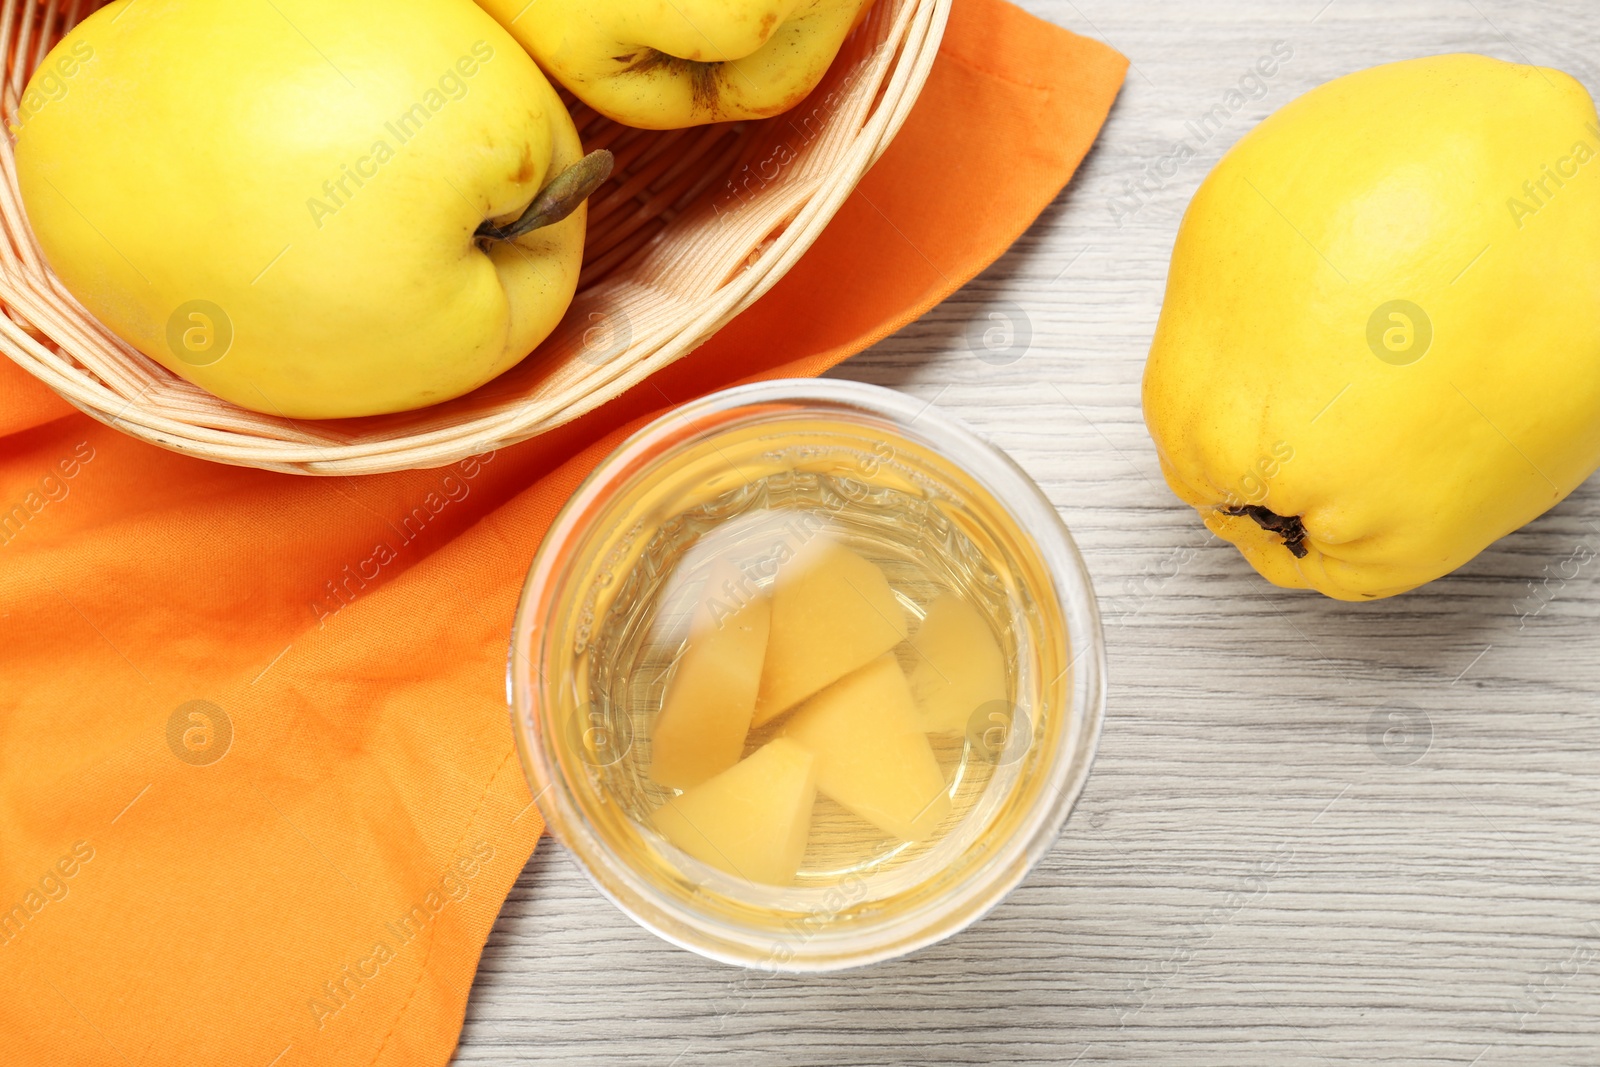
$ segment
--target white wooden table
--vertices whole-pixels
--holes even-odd
[[[1035,873],[985,921],[906,960],[830,977],[777,977],[748,991],[736,972],[661,943],[607,904],[557,844],[543,842],[490,937],[457,1062],[662,1065],[1093,1064],[1183,1065],[1410,1064],[1596,1066],[1600,1054],[1600,567],[1586,566],[1537,617],[1519,618],[1529,587],[1585,543],[1600,550],[1600,486],[1592,484],[1455,575],[1402,598],[1362,607],[1271,589],[1165,490],[1139,411],[1139,381],[1180,213],[1206,171],[1252,124],[1306,89],[1357,68],[1421,54],[1466,50],[1560,67],[1600,90],[1600,4],[1585,0],[1023,0],[1035,13],[1123,50],[1134,66],[1100,143],[1071,187],[1006,258],[926,318],[835,372],[934,399],[1010,451],[1052,497],[1083,548],[1107,613],[1110,709],[1097,767],[1064,836]],[[1112,205],[1281,40],[1294,54],[1227,126],[1131,214]],[[968,321],[1007,301],[1025,310],[1033,338],[1024,358],[1001,368],[974,358],[964,338]]]

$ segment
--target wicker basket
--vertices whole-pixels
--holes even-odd
[[[12,141],[0,137],[0,221],[6,238],[0,250],[0,351],[87,414],[144,440],[204,459],[292,473],[342,476],[434,467],[524,440],[579,417],[693,350],[774,285],[810,246],[897,132],[926,80],[940,42],[951,0],[877,0],[866,22],[848,39],[822,86],[796,109],[773,119],[664,132],[641,131],[617,125],[579,105],[573,114],[587,148],[610,148],[618,162],[613,178],[591,198],[585,263],[576,300],[558,329],[522,364],[467,396],[417,412],[358,419],[303,423],[240,409],[175,376],[117,339],[73,298],[46,265],[20,205]],[[2,0],[0,50],[8,57],[0,109],[11,126],[26,79],[60,35],[97,5],[93,0]]]

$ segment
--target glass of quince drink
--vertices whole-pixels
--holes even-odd
[[[665,415],[618,447],[573,495],[541,544],[527,579],[511,643],[510,692],[519,751],[541,812],[600,888],[630,916],[670,941],[727,963],[789,971],[831,970],[898,956],[963,929],[1014,887],[1056,839],[1088,775],[1103,713],[1103,650],[1092,588],[1070,537],[1040,490],[1007,458],[926,404],[884,389],[837,380],[768,382],[724,391]]]

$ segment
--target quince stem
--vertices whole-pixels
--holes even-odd
[[[542,189],[519,218],[501,228],[485,221],[475,232],[476,237],[493,241],[513,240],[531,231],[558,223],[566,218],[582,204],[612,173],[614,162],[613,154],[603,149],[591,152],[561,172]]]
[[[1283,537],[1285,546],[1297,559],[1305,557],[1308,553],[1305,543],[1308,534],[1299,516],[1283,517],[1258,504],[1239,507],[1227,507],[1219,509],[1222,514],[1236,517],[1246,516],[1252,519],[1262,528]]]

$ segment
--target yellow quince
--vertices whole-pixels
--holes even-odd
[[[1600,465],[1600,124],[1588,92],[1566,73],[1471,55],[1448,55],[1386,65],[1340,78],[1288,104],[1240,141],[1204,181],[1183,219],[1143,384],[1144,413],[1170,487],[1272,582],[1354,601],[1397,595],[1447,573],[1565,498]]]
[[[597,111],[623,124],[648,129],[674,129],[712,122],[767,117],[792,108],[818,84],[848,34],[869,9],[871,0],[544,0],[478,0],[557,81]]]
[[[583,199],[609,170],[609,156],[584,157],[576,130],[557,94],[524,51],[470,0],[412,0],[380,10],[357,0],[277,0],[273,3],[220,5],[199,0],[117,0],[91,15],[59,43],[23,93],[16,151],[17,179],[30,221],[48,261],[73,295],[119,336],[175,373],[240,406],[296,419],[359,416],[418,408],[466,393],[522,360],[558,323],[575,292],[585,234]]]

